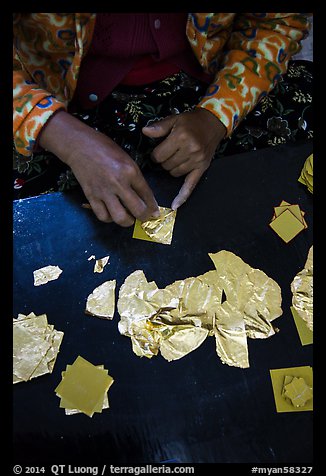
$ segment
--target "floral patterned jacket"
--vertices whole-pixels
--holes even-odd
[[[214,79],[198,106],[208,109],[223,122],[229,135],[245,115],[256,105],[260,98],[271,90],[281,75],[286,72],[289,58],[301,49],[300,41],[306,37],[310,28],[309,15],[302,13],[189,13],[186,28],[187,37],[198,60],[205,71],[214,74]],[[27,158],[31,156],[39,133],[52,114],[59,109],[67,109],[75,90],[81,61],[85,57],[91,42],[97,13],[15,13],[14,18],[14,50],[13,107],[14,143],[17,151]]]

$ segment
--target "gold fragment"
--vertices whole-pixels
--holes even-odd
[[[116,280],[111,280],[103,283],[99,286],[94,289],[87,299],[85,313],[96,317],[108,319],[112,319],[114,315],[115,309],[115,294]]]
[[[104,269],[104,268],[108,262],[110,257],[108,256],[104,257],[100,259],[97,259],[94,266],[94,273],[102,273]]]
[[[58,278],[62,272],[62,271],[59,266],[54,266],[50,265],[42,268],[38,269],[33,272],[34,280],[34,286],[38,286],[43,285],[49,282],[50,281],[58,279]]]

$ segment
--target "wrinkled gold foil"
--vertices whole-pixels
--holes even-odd
[[[278,284],[260,270],[252,268],[233,253],[224,250],[214,254],[209,254],[216,268],[198,277],[191,277],[175,282],[159,290],[154,282],[148,282],[142,270],[137,270],[127,277],[120,289],[117,307],[120,317],[118,327],[121,334],[131,338],[133,351],[139,356],[153,357],[160,351],[162,356],[169,361],[179,359],[199,347],[208,335],[215,336],[217,354],[223,363],[244,368],[249,367],[247,338],[266,338],[272,336],[275,332],[271,322],[282,314],[281,303],[281,292]]]
[[[55,330],[53,325],[49,325],[45,314],[38,316],[31,312],[28,316],[19,313],[18,319],[13,319],[13,383],[27,381],[33,378],[52,372],[63,337],[63,332]]]
[[[216,351],[222,362],[230,366],[234,366],[242,368],[249,368],[249,363],[247,341],[247,337],[245,327],[245,323],[243,318],[243,314],[229,303],[226,301],[218,306],[215,321],[214,332],[216,347]]]
[[[160,217],[151,219],[147,221],[141,223],[141,226],[145,232],[153,241],[164,244],[171,244],[173,234],[173,230],[176,216],[176,211],[169,208],[163,207],[159,207],[160,213]]]
[[[274,280],[270,278],[262,271],[251,267],[240,258],[231,252],[223,250],[214,254],[208,253],[216,268],[218,286],[223,289],[228,303],[241,312],[243,316],[247,336],[251,338],[266,338],[276,334],[271,322],[282,314],[281,304],[282,300],[280,287]]]
[[[313,398],[313,392],[312,387],[308,386],[305,380],[301,377],[285,376],[282,394],[284,398],[285,398],[295,407],[301,407],[305,406],[307,402]]]
[[[59,266],[54,266],[50,265],[42,268],[38,269],[33,272],[34,280],[34,286],[38,286],[43,285],[49,282],[50,281],[58,279],[58,278],[62,272],[62,271]]]
[[[116,280],[111,280],[103,283],[99,286],[94,289],[87,299],[85,313],[94,316],[101,318],[108,319],[112,319],[114,315],[115,309],[115,292]]]
[[[170,310],[178,305],[178,300],[167,290],[159,289],[154,282],[148,282],[142,270],[137,270],[128,276],[122,286],[120,287],[117,308],[120,315],[120,320],[118,326],[120,333],[128,336],[132,338],[133,351],[140,356],[152,357],[158,353],[161,336],[160,333],[162,326],[151,322],[152,318],[156,317],[158,313]]]
[[[303,269],[296,275],[291,284],[292,298],[292,304],[295,309],[299,315],[305,322],[308,328],[313,332],[313,245],[309,250],[307,259]]]

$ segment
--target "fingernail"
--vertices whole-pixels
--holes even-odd
[[[181,199],[177,200],[177,199],[172,202],[171,209],[175,211],[176,210],[182,205],[186,202],[186,199]]]
[[[152,217],[155,218],[159,218],[160,216],[160,210],[156,210],[158,211],[153,212]]]

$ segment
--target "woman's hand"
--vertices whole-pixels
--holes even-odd
[[[185,181],[178,194],[172,204],[172,208],[176,209],[188,199],[203,174],[209,166],[219,143],[224,137],[226,133],[226,127],[212,113],[202,108],[195,108],[193,111],[181,113],[181,114],[169,116],[162,120],[143,128],[143,132],[146,136],[155,138],[166,137],[152,152],[152,159],[156,162],[160,163],[165,170],[169,171],[171,175],[177,177],[186,175]]]
[[[51,151],[71,168],[94,212],[99,220],[106,222],[113,221],[122,226],[131,226],[136,218],[142,221],[146,220],[153,216],[159,216],[158,205],[150,188],[136,163],[112,140],[103,134],[91,128],[64,111],[59,111],[50,120],[42,133],[39,144],[44,148]]]

